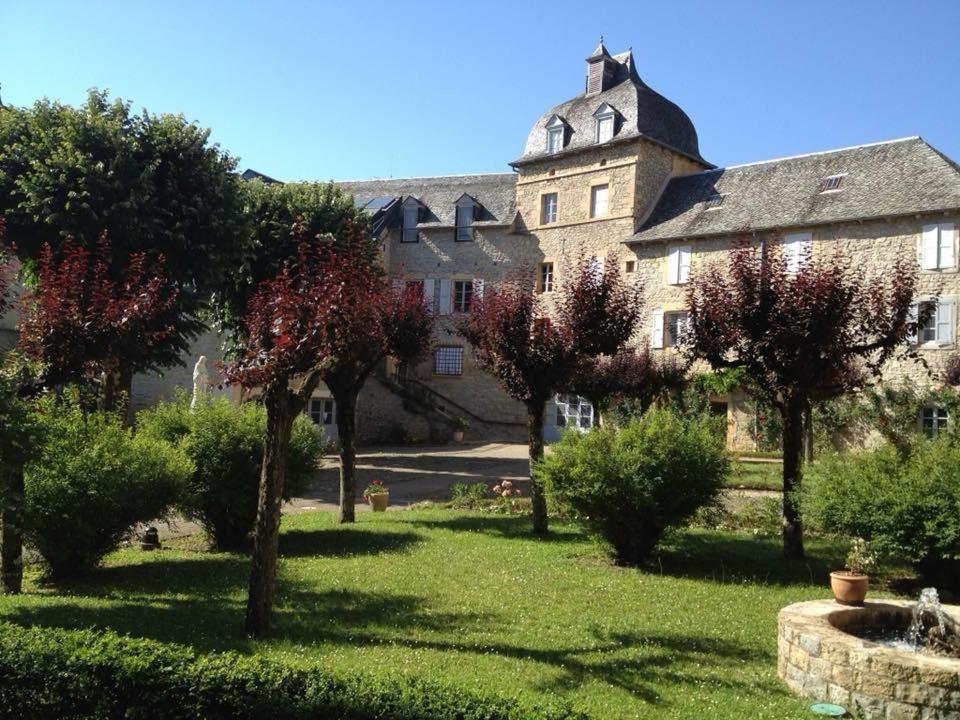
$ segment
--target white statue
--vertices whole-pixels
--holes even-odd
[[[209,391],[209,380],[206,356],[201,355],[195,365],[193,373],[193,393],[191,403],[191,410],[195,409],[197,405],[201,400],[201,397]]]

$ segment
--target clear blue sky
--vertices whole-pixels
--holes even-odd
[[[366,2],[124,1],[44,2],[40,0],[0,0],[0,78],[4,103],[22,105],[44,96],[78,104],[91,86],[105,88],[152,111],[176,111],[213,129],[213,138],[248,166],[282,179],[342,179],[501,171],[520,154],[528,130],[542,112],[582,91],[586,58],[602,33],[611,53],[633,47],[641,78],[686,110],[698,130],[702,155],[718,165],[733,164],[917,134],[960,161],[960,0],[827,2],[616,2],[523,2]]]

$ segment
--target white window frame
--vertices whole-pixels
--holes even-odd
[[[548,127],[546,131],[547,133],[547,154],[555,154],[559,152],[563,149],[564,129],[562,125],[558,126]]]
[[[922,225],[918,249],[920,268],[924,270],[954,270],[957,266],[957,249],[956,245],[957,237],[957,230],[955,222],[942,222]]]
[[[937,406],[930,406],[922,409],[920,419],[920,430],[933,439],[937,438],[941,430],[944,430],[949,427],[950,420],[949,411],[945,408]],[[929,429],[927,425],[929,417]]]
[[[541,224],[544,225],[556,223],[558,221],[559,197],[557,192],[545,193],[541,196]]]
[[[590,213],[590,218],[604,217],[609,215],[609,183],[602,184],[591,186]],[[602,196],[602,204],[600,201]]]
[[[594,426],[595,414],[592,404],[585,398],[570,393],[560,393],[555,396],[555,403],[556,409],[554,421],[556,427],[576,429],[581,432],[586,432]]]
[[[554,291],[554,273],[555,267],[553,261],[541,262],[539,267],[538,288],[540,293],[549,293]]]
[[[806,232],[786,233],[783,238],[784,268],[788,274],[795,274],[799,272],[804,261],[809,261],[812,255],[813,241],[812,232],[806,231]]]
[[[914,346],[925,348],[932,348],[952,346],[954,343],[956,318],[956,304],[954,298],[945,297],[937,299],[934,311],[924,326],[917,328],[917,332],[911,337],[911,341]],[[930,300],[922,300],[913,304],[910,311],[910,317],[915,321],[919,314],[919,306],[934,302]]]
[[[453,313],[469,313],[473,302],[474,284],[474,280],[470,279],[455,279],[453,282]]]
[[[673,245],[669,246],[667,251],[668,261],[668,284],[673,285],[681,285],[689,283],[690,270],[692,261],[692,245],[686,245]]]
[[[433,375],[440,377],[462,377],[463,371],[463,346],[441,345],[434,348],[433,367]],[[441,355],[445,353],[451,353],[451,357],[443,360],[443,366],[441,369]],[[447,371],[447,367],[452,367],[455,371]],[[451,363],[449,366],[445,363]]]
[[[321,427],[334,425],[336,423],[335,402],[332,398],[311,398],[305,412],[315,424]]]
[[[615,116],[614,111],[610,110],[601,114],[595,116],[595,142],[599,144],[613,139],[615,132]]]
[[[681,340],[682,336],[689,330],[689,313],[686,311],[669,311],[664,313],[664,320],[663,325],[664,333],[663,338],[665,347],[676,348],[683,347],[684,343]]]

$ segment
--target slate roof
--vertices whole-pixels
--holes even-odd
[[[247,181],[255,179],[258,179],[267,184],[274,184],[282,182],[271,177],[250,168],[248,168],[240,175],[241,179]]]
[[[702,236],[734,234],[741,231],[805,226],[960,208],[960,168],[918,136],[897,140],[706,171],[674,178],[669,181],[651,214],[637,233],[624,241],[630,243]],[[824,178],[845,173],[840,191],[821,193]],[[718,194],[725,195],[720,209],[708,210],[704,202]]]
[[[515,166],[549,157],[561,157],[596,145],[594,112],[605,102],[611,105],[619,115],[614,137],[610,143],[643,137],[709,165],[700,155],[697,134],[689,117],[675,104],[653,90],[642,81],[636,72],[632,51],[613,56],[615,67],[613,85],[602,92],[589,95],[584,93],[545,112],[530,131],[522,157],[510,164]],[[548,154],[546,150],[546,125],[554,115],[558,115],[568,126],[565,148],[558,153]]]
[[[480,226],[506,226],[512,224],[515,214],[515,196],[516,174],[512,173],[483,174],[336,182],[343,189],[353,194],[357,204],[366,204],[373,198],[396,197],[402,199],[413,196],[427,209],[418,227],[422,229],[454,227],[456,203],[465,193],[475,199],[481,206],[473,224]]]

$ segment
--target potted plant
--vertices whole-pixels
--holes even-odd
[[[366,487],[363,493],[364,500],[370,504],[373,512],[385,512],[389,501],[389,490],[381,480],[375,479]]]
[[[868,589],[869,581],[868,571],[873,569],[876,565],[876,556],[870,549],[865,539],[857,537],[852,541],[850,550],[846,559],[846,570],[830,572],[831,588],[838,603],[858,606],[863,604]]]
[[[453,438],[455,442],[462,442],[464,438],[464,434],[467,429],[469,429],[469,423],[467,419],[461,416],[459,416],[453,419]]]

